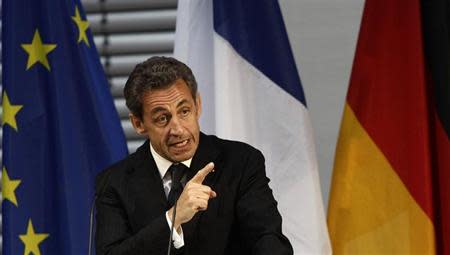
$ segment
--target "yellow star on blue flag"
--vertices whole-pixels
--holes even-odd
[[[2,193],[3,201],[9,200],[12,204],[13,203],[17,208],[18,204],[16,196],[15,191],[17,189],[21,182],[21,180],[14,179],[14,180],[10,178],[7,171],[5,167],[3,167],[2,174]]]
[[[83,20],[81,17],[78,7],[77,5],[75,8],[75,16],[70,17],[72,18],[72,19],[75,23],[77,27],[79,32],[78,43],[82,42],[83,41],[89,48],[89,41],[86,33],[88,28],[89,28],[89,23],[87,20]]]
[[[17,123],[16,118],[17,113],[22,109],[23,105],[15,105],[11,104],[10,100],[5,90],[3,94],[2,102],[3,112],[3,125],[7,124],[11,127],[16,131],[18,131]]]
[[[23,44],[21,45],[24,50],[28,53],[27,70],[37,63],[40,63],[46,67],[46,69],[50,71],[50,66],[48,62],[47,55],[48,54],[55,49],[57,45],[55,44],[44,44],[42,41],[39,31],[36,29],[31,43],[29,44]]]
[[[36,233],[31,219],[29,219],[26,233],[22,235],[19,235],[20,240],[24,243],[24,255],[28,255],[30,254],[37,255],[41,255],[41,252],[39,248],[40,243],[44,241],[45,239],[49,237],[49,234],[45,233]]]

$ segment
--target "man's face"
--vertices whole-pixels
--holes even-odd
[[[198,122],[201,111],[201,102],[198,94],[195,101],[187,85],[181,78],[168,87],[161,89],[156,89],[145,93],[142,98],[143,104],[143,112],[142,120],[130,113],[130,118],[136,131],[141,134],[147,135],[154,149],[163,157],[173,162],[179,162],[192,158],[199,144],[199,124]]]

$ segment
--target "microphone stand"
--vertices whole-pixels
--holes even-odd
[[[176,212],[177,205],[178,199],[176,199],[174,204],[174,208],[172,218],[172,222],[170,231],[170,235],[169,239],[167,255],[170,255],[171,253],[172,240],[173,236],[175,222]]]
[[[94,217],[95,203],[97,199],[97,196],[95,196],[92,202],[90,210],[89,230],[89,238],[88,255],[92,255],[92,251],[93,235]]]
[[[178,199],[179,197],[177,197],[174,203],[171,228],[170,231],[170,235],[168,245],[167,255],[170,255],[171,253],[172,242],[174,230],[175,221],[177,205]],[[172,170],[171,174],[171,178],[173,182],[174,179],[174,174]],[[174,183],[172,182],[172,187],[170,188],[174,188]],[[181,185],[181,183],[178,184]],[[177,195],[179,196],[181,194]]]
[[[97,199],[99,199],[105,192],[111,176],[112,172],[113,171],[109,171],[104,174],[105,177],[103,182],[100,182],[98,186],[100,188],[95,191],[93,200],[91,204],[89,218],[89,230],[88,255],[92,255],[92,251],[94,230],[94,213]]]

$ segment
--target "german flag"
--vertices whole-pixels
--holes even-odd
[[[448,0],[366,0],[363,16],[336,154],[328,214],[328,223],[334,254],[450,254],[450,63],[450,4]]]

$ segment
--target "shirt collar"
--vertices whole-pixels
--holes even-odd
[[[166,159],[156,152],[150,142],[150,150],[153,157],[155,161],[157,167],[160,174],[160,176],[162,179],[165,175],[170,166],[174,163]],[[189,159],[181,162],[181,163],[189,168],[191,164],[192,158]]]

